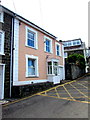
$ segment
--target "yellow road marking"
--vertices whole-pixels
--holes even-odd
[[[82,96],[76,97],[73,96],[74,100],[76,98],[85,98],[87,97]],[[72,98],[70,97],[65,97],[67,96],[63,97],[65,96],[60,96],[60,98]],[[56,94],[51,94],[53,95],[46,95],[49,96],[54,96]],[[89,97],[86,99],[90,99],[90,97]],[[41,93],[41,95],[42,95],[42,94]]]
[[[85,81],[79,81],[82,82],[88,82],[88,80],[83,80]]]
[[[87,96],[82,92],[70,83],[70,85],[74,88],[80,93],[86,97],[88,98],[88,96]]]
[[[47,92],[51,90],[54,90],[55,88],[62,87],[65,85],[69,84],[70,83],[76,82],[76,80],[72,81],[71,81],[61,85],[56,86],[44,91],[38,93],[43,93]]]
[[[56,87],[51,88],[47,90],[37,93],[31,96],[26,97],[18,100],[16,100],[12,102],[1,105],[3,106],[7,106],[14,103],[19,102],[23,100],[27,99],[36,95],[41,95],[39,94],[43,95],[40,93],[44,93],[54,89],[60,87],[58,86],[62,86],[63,88],[63,86],[77,81],[84,77],[85,76],[81,77],[73,81],[71,81],[61,85],[59,85]],[[89,75],[88,73],[87,75]],[[87,82],[86,80],[85,82]],[[89,84],[89,83],[88,82],[88,84]],[[60,98],[61,98],[61,97],[60,96]]]
[[[89,88],[84,85],[80,83],[77,84],[79,84],[85,88],[87,89]]]
[[[56,95],[59,97],[61,96],[59,95],[57,89],[55,88]]]
[[[71,89],[69,90],[75,89],[71,87],[67,87],[67,89]],[[78,87],[81,89],[82,89],[82,87]],[[64,90],[59,90],[62,91]],[[83,89],[85,89],[84,87]],[[87,88],[88,88],[88,87],[87,86]]]
[[[14,103],[21,102],[19,101],[25,100],[32,97],[37,95],[37,93],[35,94],[31,96],[30,96],[17,100],[4,104],[1,106],[5,106],[4,107]]]
[[[67,91],[66,93],[60,93],[59,97],[60,95],[60,97],[64,95],[67,95]],[[47,93],[47,95],[54,96],[52,95],[57,95],[55,93],[51,94],[52,93]],[[81,94],[79,93],[71,93],[75,95]],[[88,92],[84,92],[82,93],[86,93]],[[88,98],[90,99],[89,96]],[[74,96],[73,98],[75,98]],[[58,92],[58,94],[59,94],[59,93]],[[84,97],[84,96],[83,95],[83,97]]]
[[[72,93],[70,94],[75,94],[76,95],[81,93]],[[88,94],[89,93],[90,93],[90,92],[83,92],[84,93]],[[66,93],[60,93],[61,95],[64,94],[68,94]]]
[[[65,90],[68,94],[70,97],[71,98],[74,100],[75,100],[68,91],[65,87],[66,86],[63,86]]]
[[[67,98],[60,97],[60,98],[54,96],[50,96],[43,94],[38,94],[42,96],[47,96],[48,97],[61,99],[72,101],[84,103],[86,103],[90,104],[90,102],[86,101],[83,101],[75,100]]]

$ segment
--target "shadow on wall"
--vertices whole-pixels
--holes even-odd
[[[38,83],[29,85],[17,86],[13,86],[12,89],[12,98],[23,98],[23,97],[32,95],[38,92],[40,92],[48,89],[54,86],[52,82],[46,82],[44,83]]]
[[[79,77],[80,77],[85,74],[85,69],[81,69],[80,67],[75,64],[66,64],[65,67],[65,75],[66,73],[65,78],[66,79],[68,80],[69,79],[73,80]]]

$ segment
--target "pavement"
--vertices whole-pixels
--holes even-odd
[[[87,106],[90,106],[90,99],[89,95],[90,91],[89,87],[90,85],[89,79],[90,81],[90,76],[86,76],[70,82],[60,85],[54,87],[42,92],[36,94],[32,96],[29,96],[25,98],[11,102],[8,103],[3,105],[2,108],[2,117],[5,118],[88,118],[89,114],[89,107]]]
[[[2,105],[8,103],[10,101],[4,100],[0,100],[0,105]]]

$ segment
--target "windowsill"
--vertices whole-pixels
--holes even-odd
[[[4,23],[4,21],[0,21],[0,23]]]
[[[55,56],[62,57],[61,55],[57,55]]]
[[[56,55],[59,56],[60,58],[60,55]]]
[[[0,53],[0,55],[6,55],[4,53]]]
[[[59,76],[61,74],[54,75],[56,74],[47,74],[47,76]]]
[[[26,76],[26,78],[39,78],[39,76]]]
[[[53,54],[51,52],[43,51],[46,53]]]
[[[31,48],[37,50],[37,48],[27,45],[25,45],[26,47]]]
[[[47,74],[47,76],[55,76],[55,74]]]

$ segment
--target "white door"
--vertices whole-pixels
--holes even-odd
[[[59,68],[60,80],[64,79],[63,78],[63,68],[61,67]]]
[[[3,99],[4,95],[4,84],[3,86],[4,81],[3,74],[4,70],[3,69],[3,65],[0,65],[0,99]]]

